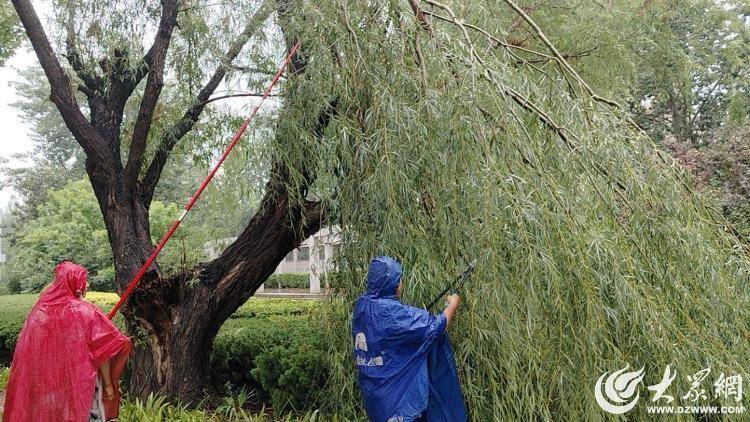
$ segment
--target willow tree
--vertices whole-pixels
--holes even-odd
[[[307,71],[336,98],[338,111],[320,141],[304,152],[304,157],[319,158],[318,194],[332,205],[343,232],[337,299],[327,308],[331,340],[329,407],[355,415],[357,401],[348,324],[353,300],[362,292],[368,259],[377,252],[399,257],[405,265],[405,302],[423,306],[472,258],[478,259],[476,276],[467,284],[456,325],[451,329],[459,373],[472,420],[603,420],[608,416],[597,406],[593,387],[599,375],[626,367],[646,369],[645,385],[658,384],[668,363],[678,374],[669,391],[678,404],[690,387],[688,376],[710,366],[713,383],[721,373],[747,373],[749,323],[748,262],[744,248],[718,214],[694,189],[681,168],[640,130],[617,100],[601,95],[568,60],[576,50],[563,50],[552,42],[555,25],[542,27],[528,14],[533,7],[521,7],[512,0],[490,2],[421,0],[382,1],[312,4],[303,11],[315,25],[307,29],[303,38],[317,49]],[[627,415],[637,420],[648,418],[644,404]],[[291,160],[303,160],[302,152],[287,148]],[[644,385],[640,387],[641,404],[651,398]],[[547,18],[562,4],[548,5]],[[711,397],[711,404],[733,404]]]
[[[239,94],[224,95],[216,89],[246,83],[253,87],[267,81],[280,57],[262,53],[269,43],[273,53],[296,41],[287,11],[292,5],[287,1],[227,2],[220,4],[166,0],[157,5],[147,2],[55,2],[48,34],[29,0],[16,0],[12,2],[49,82],[51,97],[66,125],[86,155],[85,167],[105,222],[114,259],[117,289],[122,290],[150,254],[152,247],[148,210],[171,154],[186,139],[210,145],[211,125],[198,123],[208,105],[218,99]],[[216,259],[187,274],[164,278],[155,264],[123,310],[130,333],[136,336],[131,391],[142,396],[155,391],[190,401],[202,397],[209,382],[209,362],[212,342],[221,324],[253,294],[286,254],[319,228],[323,210],[319,202],[304,199],[315,174],[304,167],[292,168],[272,159],[263,199],[237,240]],[[326,126],[334,109],[329,106],[316,109],[321,113],[290,130],[280,125],[273,136],[276,143],[295,143],[300,136],[315,139]],[[290,79],[303,79],[307,59],[304,51],[296,55],[290,66]],[[272,15],[277,17],[275,26],[270,21]]]

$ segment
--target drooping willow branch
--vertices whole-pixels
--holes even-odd
[[[450,7],[434,0],[424,0],[427,4],[444,10],[450,17],[442,16],[433,12],[421,10],[414,0],[409,1],[423,27],[430,29],[431,34],[434,30],[424,16],[431,16],[454,25],[459,28],[468,47],[471,58],[486,70],[481,73],[482,78],[494,85],[503,93],[528,112],[537,116],[541,122],[561,139],[572,152],[579,152],[578,137],[563,126],[559,125],[539,106],[519,92],[502,83],[491,74],[492,70],[487,67],[483,58],[477,53],[467,29],[477,31],[496,44],[503,42],[478,26],[464,22],[457,17]],[[637,124],[620,103],[597,94],[581,77],[546,36],[539,26],[519,7],[511,0],[503,0],[531,26],[537,36],[551,52],[552,56],[531,50],[526,51],[555,61],[560,65],[564,77],[571,75],[589,97],[596,102],[610,107],[608,113],[632,126],[645,140],[650,141],[656,152],[656,155],[663,165],[670,167],[665,159],[643,128]],[[624,195],[627,190],[624,184],[614,176],[598,162],[590,162],[596,171],[616,185],[615,193],[632,209]],[[725,218],[717,216],[713,213],[709,213],[713,222],[733,236],[736,244],[750,256],[750,250],[739,239],[738,233]],[[705,206],[685,182],[672,170],[671,176],[691,198],[692,205],[697,209],[705,209]],[[596,158],[598,155],[588,147],[583,147]],[[615,115],[612,109],[619,111],[622,115]]]
[[[424,0],[428,3],[440,7],[448,13],[451,19],[444,18],[454,24],[460,29],[467,44],[471,58],[486,70],[481,73],[481,77],[496,87],[506,96],[510,98],[518,105],[528,112],[537,116],[544,126],[548,128],[559,137],[571,152],[577,153],[582,147],[577,143],[578,139],[570,130],[555,122],[553,118],[539,106],[518,91],[502,83],[492,74],[492,70],[487,67],[485,61],[479,54],[473,44],[465,23],[458,20],[455,14],[450,7],[430,0]],[[592,163],[595,170],[607,179],[611,180],[620,191],[624,192],[628,189],[621,181],[616,179],[610,172],[597,162]],[[433,33],[430,23],[425,20],[421,22],[424,28],[431,28],[428,32]],[[596,156],[595,152],[586,147],[586,151]],[[416,14],[418,20],[426,14]],[[412,7],[420,10],[418,4]]]
[[[583,149],[597,159],[599,155],[587,146],[578,143],[578,137],[571,131],[558,123],[538,105],[516,90],[504,84],[494,76],[492,69],[487,67],[483,58],[478,54],[464,23],[459,21],[451,9],[446,6],[442,6],[451,17],[449,21],[459,27],[467,44],[471,58],[486,70],[479,75],[485,80],[497,88],[503,94],[526,111],[536,116],[542,124],[558,136],[568,148],[580,160],[579,150]],[[634,209],[625,195],[627,187],[598,162],[592,160],[591,165],[594,170],[615,185],[613,191],[630,210]],[[648,256],[638,242],[632,238],[628,238],[646,261]],[[598,196],[604,201],[603,194],[592,180],[591,175],[586,174],[593,185]],[[429,34],[433,33],[430,23],[425,20],[422,26],[430,29]],[[580,227],[580,223],[573,215],[567,215],[573,222]],[[560,199],[553,193],[554,200],[565,210]],[[621,227],[625,229],[621,222],[616,217],[614,218]],[[656,270],[649,261],[649,266],[652,271]],[[583,169],[588,168],[586,164],[581,162]],[[426,14],[416,14],[418,19]],[[431,0],[424,0],[429,3],[436,3]],[[531,140],[530,136],[526,133],[527,137]],[[419,11],[418,6],[414,9]]]
[[[217,101],[225,99],[233,98],[246,97],[261,97],[264,95],[261,93],[238,93],[236,94],[229,94],[211,98],[197,104],[197,106],[201,106]],[[268,97],[278,97],[278,94],[269,94]]]

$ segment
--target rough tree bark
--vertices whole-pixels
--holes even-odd
[[[70,27],[65,56],[77,80],[72,82],[60,63],[29,0],[12,1],[51,87],[51,99],[60,111],[65,123],[87,155],[86,169],[104,218],[115,262],[117,288],[121,292],[152,251],[149,223],[149,207],[162,172],[172,150],[192,128],[231,64],[251,37],[275,9],[282,14],[287,12],[288,2],[267,0],[220,60],[215,71],[200,91],[193,104],[171,128],[161,142],[153,159],[143,171],[147,140],[162,87],[165,59],[177,20],[178,0],[162,0],[162,17],[152,45],[135,69],[122,66],[127,52],[116,51],[104,61],[102,75],[82,62]],[[261,206],[237,240],[215,260],[188,274],[175,277],[161,277],[157,266],[152,267],[123,309],[130,333],[136,337],[130,392],[142,398],[153,392],[180,397],[184,402],[198,401],[209,387],[210,352],[215,335],[223,322],[254,293],[286,255],[321,226],[322,206],[315,202],[298,203],[289,199],[293,196],[304,197],[312,176],[296,188],[300,192],[289,192],[286,168],[280,163],[275,163]],[[124,107],[144,78],[146,78],[125,166],[121,160],[121,129]],[[335,110],[335,105],[324,108],[311,132],[320,136]],[[89,118],[83,114],[75,96],[75,90],[82,91],[88,102]],[[300,53],[290,66],[292,75],[302,75],[305,64]]]

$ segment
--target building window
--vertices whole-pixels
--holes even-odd
[[[285,259],[286,262],[293,262],[294,260],[294,249],[287,254],[287,255]]]
[[[321,242],[321,243],[318,244],[318,254],[320,262],[325,260],[325,244]]]
[[[301,262],[308,261],[309,259],[309,248],[307,247],[300,247],[298,250],[297,260]]]

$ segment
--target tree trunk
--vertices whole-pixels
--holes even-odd
[[[144,318],[138,318],[135,328],[140,334],[132,358],[133,370],[130,382],[130,392],[137,397],[144,398],[153,393],[181,398],[186,404],[197,402],[211,389],[210,380],[210,356],[213,340],[220,324],[211,311],[212,304],[205,288],[201,290],[189,301],[169,315],[170,319],[155,320],[149,321]],[[154,300],[140,302],[141,309],[163,305]],[[171,325],[168,331],[154,329],[154,324]]]
[[[320,215],[317,205],[312,203],[290,213],[288,197],[283,188],[273,188],[269,181],[269,188],[260,210],[237,240],[218,258],[203,268],[173,277],[161,278],[156,267],[148,272],[123,309],[129,332],[134,338],[134,353],[131,359],[133,371],[130,383],[130,393],[142,399],[153,393],[180,398],[186,404],[196,403],[212,391],[210,364],[210,357],[214,339],[224,321],[250,298],[286,255],[320,227]],[[149,255],[152,249],[148,234],[147,211],[131,194],[120,191],[121,195],[106,195],[106,221],[116,262],[118,290],[122,290]],[[296,222],[290,219],[290,215],[300,215]]]

